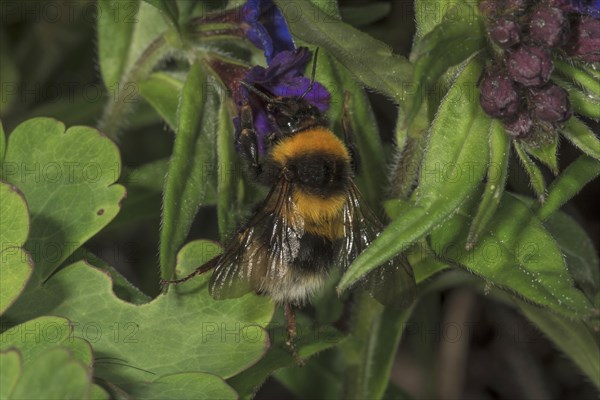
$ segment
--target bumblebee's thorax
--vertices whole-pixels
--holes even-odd
[[[298,132],[282,139],[275,144],[269,157],[283,176],[300,190],[310,195],[323,198],[345,193],[351,174],[350,156],[346,146],[329,129],[322,127],[317,127]]]

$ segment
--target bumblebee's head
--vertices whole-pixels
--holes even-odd
[[[280,130],[283,135],[287,136],[303,130],[319,126],[327,126],[328,122],[325,116],[317,108],[302,97],[277,97],[275,101],[267,103],[267,113]]]
[[[241,84],[260,99],[264,106],[270,120],[279,130],[283,136],[288,136],[300,131],[316,127],[328,126],[328,121],[321,111],[302,96],[276,96],[260,85],[255,84],[251,85],[241,80]]]

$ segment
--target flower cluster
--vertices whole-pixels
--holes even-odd
[[[600,13],[600,7],[585,1],[548,0],[537,2],[522,0],[485,0],[480,5],[481,12],[487,18],[489,35],[500,56],[485,70],[480,86],[480,103],[486,113],[503,121],[507,132],[517,139],[529,139],[536,130],[553,131],[556,126],[570,117],[572,113],[567,92],[549,79],[553,69],[552,52],[559,52],[587,62],[600,61],[600,20],[596,19]]]
[[[246,86],[239,84],[242,81],[276,97],[289,97],[305,95],[305,99],[324,113],[329,109],[330,94],[320,83],[314,82],[310,91],[311,80],[303,74],[311,58],[308,48],[296,48],[283,15],[271,0],[249,0],[238,9],[212,18],[212,20],[225,21],[236,24],[243,36],[259,49],[263,50],[268,67],[256,66],[249,68],[224,62],[216,57],[208,62],[227,87],[231,89],[233,99],[239,112],[244,104],[248,104],[252,110],[254,127],[257,135],[259,155],[267,151],[267,138],[278,131],[267,115],[265,100],[248,90]],[[238,116],[233,118],[236,131],[236,141],[241,131]]]

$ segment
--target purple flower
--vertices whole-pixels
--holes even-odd
[[[532,131],[533,127],[533,122],[531,118],[528,113],[525,111],[518,115],[515,119],[505,123],[505,129],[513,138],[520,139],[528,136],[528,134]]]
[[[490,31],[490,35],[493,40],[500,46],[504,48],[508,48],[518,44],[520,40],[521,30],[519,26],[515,21],[508,19],[503,18],[499,20],[491,27]]]
[[[310,78],[302,76],[311,57],[308,48],[303,47],[292,51],[283,51],[278,53],[269,64],[267,68],[256,66],[250,69],[244,77],[244,82],[266,91],[276,97],[298,97],[303,95],[310,86]],[[260,154],[264,154],[266,150],[266,138],[269,134],[277,132],[277,127],[269,120],[264,99],[253,93],[243,86],[239,86],[238,90],[234,92],[234,98],[239,109],[246,101],[251,107],[253,112],[254,126],[257,134]],[[316,81],[311,89],[304,98],[322,112],[326,112],[329,107],[330,93],[320,84]],[[239,133],[239,119],[235,117],[234,122],[236,129],[236,138]]]
[[[247,38],[257,47],[263,50],[268,64],[270,64],[273,58],[280,52],[294,50],[295,46],[284,17],[280,10],[275,6],[272,0],[247,0],[243,6],[241,12],[243,22],[242,27]]]
[[[537,86],[544,84],[548,81],[553,68],[553,64],[549,52],[541,48],[525,46],[521,46],[516,50],[508,55],[507,63],[509,74],[515,81],[528,87]]]
[[[568,12],[572,12],[591,16],[595,18],[600,18],[600,0],[552,0],[550,3],[560,8],[564,11]]]
[[[600,62],[600,20],[587,17],[581,17],[575,24],[572,35],[566,47],[566,49],[570,55],[588,62]]]
[[[571,108],[567,92],[562,88],[554,84],[550,84],[541,88],[532,90],[530,99],[533,104],[533,111],[536,117],[543,121],[554,122],[561,122],[567,120],[571,115]]]
[[[531,16],[530,25],[530,36],[533,41],[549,47],[556,47],[565,43],[568,37],[569,29],[569,21],[563,12],[558,8],[542,5],[535,9]]]
[[[496,70],[487,70],[480,85],[480,104],[486,113],[496,118],[509,118],[515,115],[519,107],[519,97],[514,84],[506,74]]]

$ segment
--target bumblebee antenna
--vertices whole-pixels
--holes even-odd
[[[304,99],[304,98],[313,88],[315,80],[316,69],[318,53],[319,51],[319,47],[317,47],[314,54],[313,58],[313,62],[311,76],[311,80],[309,86],[306,90],[300,97],[300,99]]]
[[[273,103],[277,102],[278,101],[268,94],[260,90],[254,85],[248,83],[240,79],[239,83],[253,93],[257,95],[264,100],[268,102]]]

